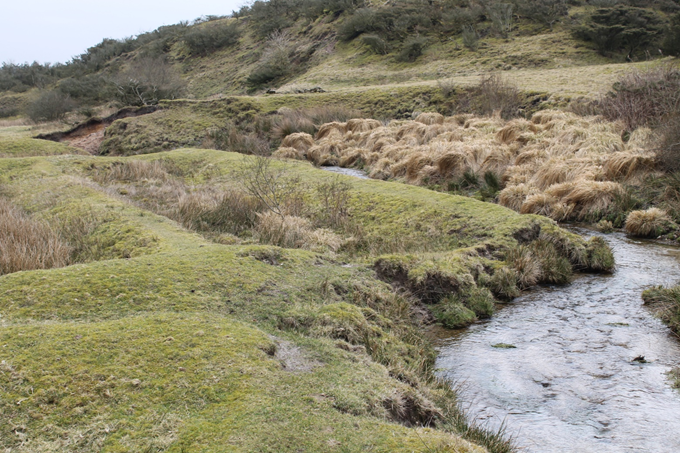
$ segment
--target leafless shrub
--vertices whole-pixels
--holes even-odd
[[[55,268],[65,266],[69,264],[71,249],[47,223],[31,217],[17,208],[10,201],[0,197],[0,275],[27,270]]]
[[[680,171],[680,111],[677,115],[668,120],[668,122],[662,126],[660,130],[661,139],[656,151],[656,155],[661,168],[668,173],[676,172]]]
[[[502,37],[506,38],[512,26],[513,15],[512,14],[514,5],[510,3],[492,2],[486,6],[487,13],[492,22],[494,28]]]
[[[621,120],[630,131],[642,126],[648,126],[655,127],[660,125],[670,117],[677,115],[680,111],[680,69],[672,65],[663,65],[647,71],[634,71],[627,74],[614,84],[610,93],[600,99],[599,106],[603,115],[610,120]]]
[[[112,79],[117,91],[119,100],[127,105],[147,106],[157,104],[160,99],[175,99],[183,92],[185,85],[172,65],[166,61],[164,57],[140,57],[132,63],[130,67]]]
[[[273,166],[270,158],[262,156],[252,156],[244,160],[240,173],[245,190],[252,196],[259,200],[266,209],[281,217],[288,215],[299,216],[303,214],[306,209],[305,201],[300,179],[287,174],[285,168]]]
[[[349,213],[349,202],[351,186],[347,183],[338,179],[337,179],[318,185],[316,190],[320,204],[320,208],[316,216],[317,220],[323,225],[333,228],[341,228],[347,224]]]

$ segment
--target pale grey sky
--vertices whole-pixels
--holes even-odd
[[[226,15],[239,8],[248,0],[109,0],[105,1],[81,0],[0,0],[0,62],[20,63],[38,61],[42,63],[65,62],[106,38],[119,39],[156,29],[160,26],[173,24],[183,21],[191,21],[204,15]]]

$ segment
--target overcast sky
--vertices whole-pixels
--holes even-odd
[[[20,63],[38,61],[42,63],[65,62],[106,38],[120,39],[182,21],[190,21],[205,15],[227,15],[249,1],[245,0],[109,0],[105,1],[81,0],[0,0],[0,62]]]

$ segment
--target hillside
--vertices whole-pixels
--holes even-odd
[[[518,2],[459,1],[259,0],[231,15],[169,26],[125,40],[105,40],[65,65],[4,65],[0,70],[0,345],[0,448],[17,452],[72,451],[243,451],[514,452],[506,433],[488,431],[464,411],[451,384],[438,378],[432,337],[434,329],[460,329],[495,315],[497,308],[538,284],[567,285],[578,272],[612,272],[616,263],[603,238],[585,239],[558,226],[558,221],[588,222],[605,231],[623,227],[630,235],[677,240],[680,230],[680,168],[675,137],[680,79],[676,58],[680,5],[674,0],[604,2],[545,0]],[[331,165],[361,170],[369,179],[334,174],[322,169]],[[627,32],[604,44],[598,37],[612,26]]]

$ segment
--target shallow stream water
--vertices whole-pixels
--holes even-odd
[[[666,374],[672,367],[680,366],[680,341],[643,306],[640,296],[642,290],[653,285],[672,284],[680,280],[680,249],[651,242],[628,239],[622,234],[604,235],[614,251],[617,267],[613,275],[580,275],[571,285],[542,287],[527,293],[501,309],[490,321],[477,324],[441,341],[437,364],[440,374],[450,379],[458,386],[462,404],[478,422],[494,430],[503,426],[523,452],[588,453],[641,452],[680,453],[680,392],[671,388]],[[493,348],[501,343],[516,347],[507,349]],[[643,355],[647,363],[633,361]],[[593,234],[580,229],[580,233]]]
[[[327,171],[356,177],[362,179],[369,179],[368,175],[364,172],[360,170],[349,168],[345,168],[337,166],[326,166],[321,168]]]

